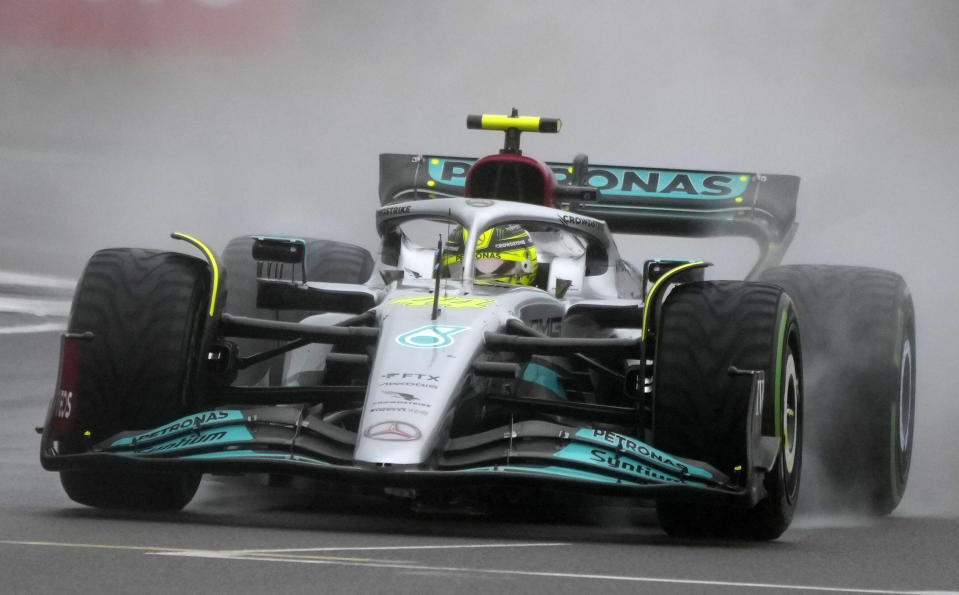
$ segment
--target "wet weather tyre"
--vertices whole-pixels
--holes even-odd
[[[751,472],[747,464],[749,404],[753,374],[732,372],[731,367],[743,371],[763,371],[765,381],[762,428],[763,436],[776,436],[779,451],[763,479],[766,495],[748,510],[670,499],[659,501],[656,511],[662,528],[671,536],[737,538],[757,540],[774,540],[789,527],[797,504],[802,464],[802,366],[798,323],[790,297],[778,287],[744,282],[722,281],[689,283],[675,288],[665,301],[661,313],[655,369],[654,442],[657,447],[674,454],[709,463],[735,479]]]
[[[279,265],[274,263],[258,272],[257,262],[252,257],[253,237],[241,236],[231,240],[223,252],[222,259],[226,272],[226,300],[224,311],[233,315],[285,321],[298,321],[311,313],[302,311],[283,311],[256,307],[257,276],[281,279],[302,279],[302,272],[298,265]],[[308,281],[360,284],[369,280],[374,264],[371,254],[364,248],[343,242],[306,238],[306,277]],[[281,360],[275,359],[263,362],[240,371],[235,385],[279,384],[281,374]],[[241,353],[247,355],[275,347],[276,343],[271,341],[248,339],[236,340]]]
[[[888,514],[899,504],[907,484],[913,443],[915,400],[916,351],[914,306],[904,279],[896,273],[867,267],[799,265],[772,268],[761,275],[761,280],[784,288],[793,297],[800,319],[807,376],[809,449],[823,488],[812,493],[815,506],[827,510],[861,512],[880,515]]]
[[[79,503],[98,508],[129,510],[160,511],[176,511],[186,506],[196,493],[201,479],[201,474],[168,474],[95,471],[60,471],[60,477],[62,486],[71,499]]]
[[[148,429],[186,414],[195,399],[205,312],[209,302],[209,267],[204,261],[178,253],[122,248],[102,250],[92,255],[77,286],[67,331],[71,333],[92,333],[93,338],[80,353],[77,373],[83,426],[93,444],[120,431]],[[93,507],[162,510],[180,509],[193,498],[200,480],[200,474],[140,473],[77,470],[60,472],[61,482],[70,499]]]

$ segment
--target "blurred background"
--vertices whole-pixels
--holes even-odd
[[[910,487],[897,514],[959,514],[955,493],[959,486],[959,406],[952,372],[959,357],[954,296],[959,286],[959,192],[959,3],[950,0],[853,2],[764,0],[710,1],[531,1],[83,0],[3,0],[0,4],[0,273],[60,287],[79,275],[86,259],[97,248],[127,245],[183,250],[168,234],[182,230],[221,249],[232,236],[252,233],[305,235],[351,241],[376,251],[371,212],[377,205],[378,152],[482,155],[500,148],[501,134],[465,130],[465,114],[509,111],[564,119],[561,135],[523,135],[524,152],[545,160],[566,160],[583,151],[596,163],[800,174],[799,233],[784,262],[870,265],[901,272],[912,289],[917,309],[919,358],[917,433]],[[749,240],[680,241],[621,237],[621,252],[636,263],[650,257],[704,257],[717,263],[713,278],[743,276],[756,252]]]

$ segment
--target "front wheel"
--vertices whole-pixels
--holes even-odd
[[[657,509],[661,526],[669,535],[727,537],[765,540],[776,539],[790,525],[798,498],[802,464],[803,420],[802,364],[798,323],[791,300],[780,288],[760,284],[728,282],[694,282],[675,288],[663,305],[655,365],[654,438],[656,446],[668,452],[708,462],[732,477],[753,472],[747,465],[749,403],[753,380],[752,374],[732,373],[731,369],[763,372],[765,379],[762,434],[778,438],[779,451],[774,464],[766,471],[763,485],[767,495],[747,511],[668,500],[659,501]]]
[[[194,402],[205,312],[209,303],[209,270],[205,262],[183,254],[134,249],[107,249],[92,255],[78,284],[68,326],[68,333],[92,333],[93,337],[80,353],[77,372],[78,386],[78,422],[94,444],[122,431],[148,429],[186,414]],[[74,470],[60,472],[61,483],[70,499],[92,507],[150,510],[171,510],[183,508],[195,494],[200,480],[199,474],[117,472]]]
[[[72,500],[91,507],[124,510],[157,511],[174,511],[182,509],[191,501],[197,490],[201,480],[201,474],[175,474],[141,473],[102,471],[60,471],[61,485]]]

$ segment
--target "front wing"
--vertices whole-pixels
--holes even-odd
[[[664,453],[636,439],[605,430],[573,427],[539,421],[528,421],[446,441],[432,464],[416,466],[366,464],[352,460],[356,434],[325,422],[307,408],[292,406],[266,406],[243,408],[220,408],[188,416],[148,431],[122,433],[95,444],[84,445],[84,453],[60,454],[60,444],[52,437],[44,441],[40,457],[45,470],[87,469],[147,472],[266,473],[298,475],[343,485],[425,489],[449,487],[514,485],[614,495],[722,501],[733,505],[750,506],[759,496],[750,481],[737,482],[707,464]]]

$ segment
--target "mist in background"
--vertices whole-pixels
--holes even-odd
[[[125,245],[185,250],[167,237],[171,231],[187,232],[221,249],[232,236],[254,233],[307,235],[354,242],[376,251],[372,212],[377,205],[378,154],[382,151],[480,156],[500,148],[502,134],[465,130],[466,113],[520,113],[563,118],[561,135],[523,135],[523,151],[544,160],[568,160],[581,151],[597,163],[800,174],[799,232],[784,262],[878,266],[902,273],[912,290],[917,309],[918,389],[915,448],[909,489],[896,515],[959,514],[959,405],[954,384],[959,323],[955,314],[959,248],[959,4],[951,0],[912,2],[689,1],[685,2],[333,2],[226,0],[5,0],[0,6],[0,270],[76,278],[89,255],[98,248]],[[744,276],[757,252],[748,240],[684,241],[622,237],[619,248],[634,263],[650,257],[703,257],[717,263],[713,278]]]

